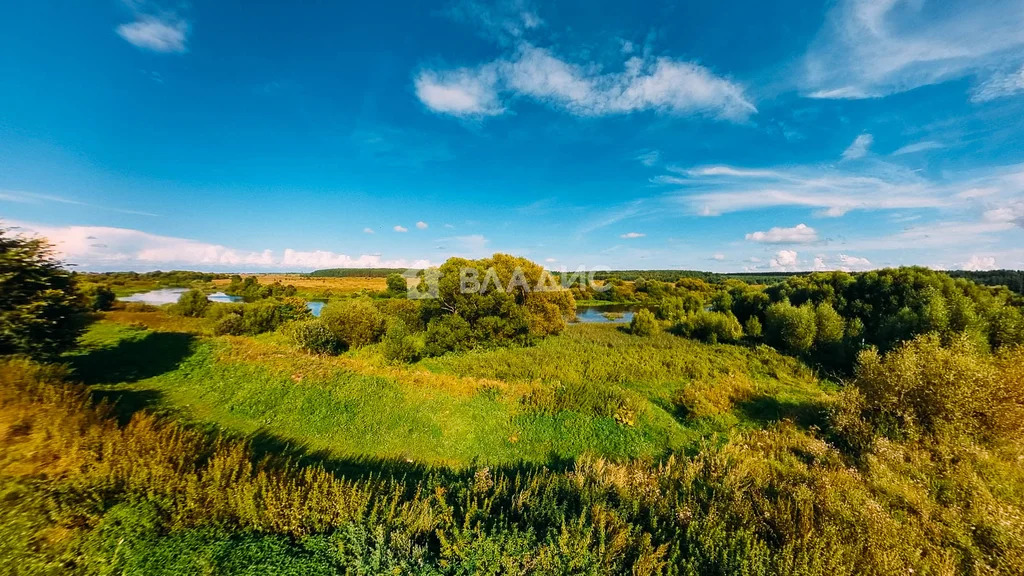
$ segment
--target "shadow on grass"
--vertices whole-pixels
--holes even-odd
[[[226,435],[233,440],[247,442],[250,447],[254,461],[268,461],[272,464],[305,467],[320,467],[333,474],[352,480],[389,479],[414,485],[427,477],[442,477],[461,478],[485,465],[472,462],[463,467],[455,468],[441,464],[433,464],[405,459],[363,455],[339,456],[324,450],[312,450],[304,443],[284,438],[265,430],[246,435]],[[551,452],[548,460],[542,464],[526,462],[487,466],[491,472],[512,477],[542,470],[563,472],[575,467],[575,460]],[[212,439],[222,433],[209,430]]]
[[[760,395],[748,400],[736,403],[736,410],[745,417],[762,424],[766,424],[783,420],[789,420],[801,427],[806,428],[813,426],[821,427],[825,425],[826,415],[825,407],[821,403],[813,401],[799,401],[781,400],[775,397],[766,395]]]
[[[148,332],[140,337],[121,340],[114,346],[95,349],[70,358],[69,363],[76,378],[86,385],[91,385],[135,382],[175,370],[191,351],[194,338],[193,334],[168,332]]]

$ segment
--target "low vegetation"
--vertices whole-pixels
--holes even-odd
[[[803,275],[761,286],[710,276],[605,279],[615,296],[644,302],[629,324],[568,324],[576,299],[594,287],[519,291],[516,269],[532,284],[545,284],[544,271],[527,261],[501,255],[478,261],[454,260],[416,280],[379,275],[380,289],[333,300],[313,319],[300,298],[261,280],[240,282],[251,303],[209,303],[210,280],[197,279],[178,304],[162,308],[113,303],[101,284],[64,271],[42,243],[0,233],[0,347],[0,572],[21,574],[761,574],[765,575],[1018,574],[1024,572],[1024,359],[1020,299],[1013,293],[922,269]],[[482,290],[463,293],[458,268],[477,268]],[[421,293],[435,283],[437,299],[406,299],[402,283]],[[496,278],[503,291],[482,282],[492,267]]]

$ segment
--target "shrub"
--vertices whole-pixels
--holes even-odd
[[[890,436],[918,436],[953,437],[966,435],[981,439],[1010,438],[1018,437],[1024,430],[1024,348],[1008,349],[995,356],[985,353],[966,334],[955,339],[945,347],[937,335],[929,334],[906,343],[883,356],[873,349],[860,353],[854,384],[863,396],[865,419],[883,434]]]
[[[767,309],[765,326],[768,342],[780,350],[798,354],[808,353],[814,344],[817,330],[817,318],[814,308],[808,304],[798,307],[794,307],[787,301],[773,303]]]
[[[368,298],[358,298],[329,303],[322,311],[320,318],[330,331],[348,348],[356,348],[368,345],[378,341],[383,334],[385,327],[385,317]]]
[[[404,276],[399,273],[392,273],[387,276],[386,281],[387,290],[395,295],[405,295],[407,291],[407,282]]]
[[[763,334],[763,329],[760,320],[755,316],[750,316],[744,325],[743,330],[747,337],[754,339],[760,339]]]
[[[674,331],[678,334],[711,343],[726,342],[735,342],[742,337],[743,331],[736,317],[729,313],[701,311],[690,315],[674,327]]]
[[[221,317],[214,323],[213,330],[214,334],[219,335],[242,335],[246,333],[247,329],[245,321],[242,315],[236,314],[228,314]]]
[[[105,285],[96,285],[90,289],[87,295],[89,299],[91,309],[95,311],[104,311],[111,310],[116,300],[116,296],[112,289]]]
[[[649,310],[645,309],[641,309],[635,313],[630,322],[629,333],[639,336],[650,336],[657,332],[659,328],[658,322],[653,313]]]
[[[381,342],[382,352],[385,358],[393,362],[412,362],[419,358],[420,352],[419,342],[402,320],[394,318],[389,323]]]
[[[384,315],[390,317],[394,317],[402,320],[411,331],[421,331],[426,327],[422,317],[422,310],[419,301],[402,298],[393,298],[374,301]]]
[[[173,308],[174,312],[182,316],[191,317],[202,317],[211,304],[206,295],[201,290],[192,289],[182,294],[177,303]]]
[[[473,347],[474,343],[469,322],[460,316],[454,314],[433,319],[428,323],[425,338],[424,356],[439,356],[451,351],[462,351]]]
[[[293,323],[290,328],[290,336],[299,348],[315,354],[338,354],[344,350],[344,345],[326,325],[320,318]]]

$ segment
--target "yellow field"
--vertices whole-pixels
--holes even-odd
[[[261,284],[270,284],[277,282],[294,285],[301,292],[329,292],[337,294],[356,292],[362,290],[386,290],[386,279],[382,277],[340,277],[336,278],[322,277],[308,277],[296,274],[254,274]],[[213,280],[214,286],[223,287],[231,282],[227,279]],[[241,275],[245,277],[251,275]]]

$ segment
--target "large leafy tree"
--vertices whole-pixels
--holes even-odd
[[[77,287],[75,275],[65,269],[46,240],[15,235],[8,230],[0,227],[0,355],[24,354],[39,360],[51,360],[74,345],[87,323],[89,315],[89,306]]]

